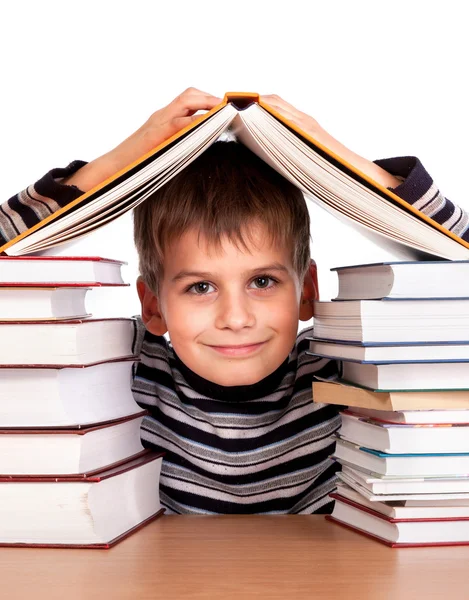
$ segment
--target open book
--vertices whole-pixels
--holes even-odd
[[[12,256],[41,251],[85,235],[137,206],[184,168],[227,130],[233,131],[238,139],[272,167],[297,186],[310,198],[337,216],[346,218],[386,238],[426,253],[453,260],[469,258],[469,244],[347,163],[261,101],[256,93],[228,93],[222,103],[146,155],[5,244],[0,251]]]

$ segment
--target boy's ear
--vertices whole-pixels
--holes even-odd
[[[141,305],[142,320],[147,330],[154,335],[163,336],[167,331],[167,327],[163,316],[160,309],[158,298],[147,285],[140,275],[136,282],[137,290]]]
[[[319,299],[319,292],[317,271],[317,267],[315,262],[311,259],[310,265],[304,279],[302,295],[300,304],[299,317],[301,321],[308,321],[314,316],[314,301]]]

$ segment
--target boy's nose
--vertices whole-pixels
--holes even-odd
[[[248,327],[252,327],[255,323],[255,318],[250,301],[247,297],[242,294],[225,294],[219,300],[219,304],[216,319],[215,326],[220,329],[228,328],[234,330],[239,330]]]

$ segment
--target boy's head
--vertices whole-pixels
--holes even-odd
[[[272,373],[287,357],[295,342],[299,320],[309,320],[313,313],[312,303],[318,296],[316,271],[310,260],[309,242],[310,238],[309,217],[305,201],[300,191],[245,147],[235,142],[216,142],[198,158],[134,210],[134,235],[140,262],[140,276],[137,286],[142,306],[142,318],[148,330],[158,336],[168,332],[175,352],[189,368],[200,376],[218,384],[228,386],[253,384]]]

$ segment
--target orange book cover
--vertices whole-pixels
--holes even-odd
[[[469,249],[469,243],[459,237],[371,178],[357,169],[342,158],[320,143],[294,123],[290,121],[267,104],[261,101],[259,94],[248,92],[227,92],[222,102],[218,105],[147,153],[76,199],[9,241],[0,248],[0,254],[5,253],[12,246],[20,240],[88,200],[92,198],[104,188],[121,178],[125,180],[127,174],[138,172],[141,167],[148,163],[148,159],[154,159],[166,149],[195,129],[231,102],[239,111],[247,108],[251,103],[256,103],[264,109],[330,162],[337,165],[341,170],[362,183],[391,202],[398,205],[405,211],[410,213],[465,247]]]

